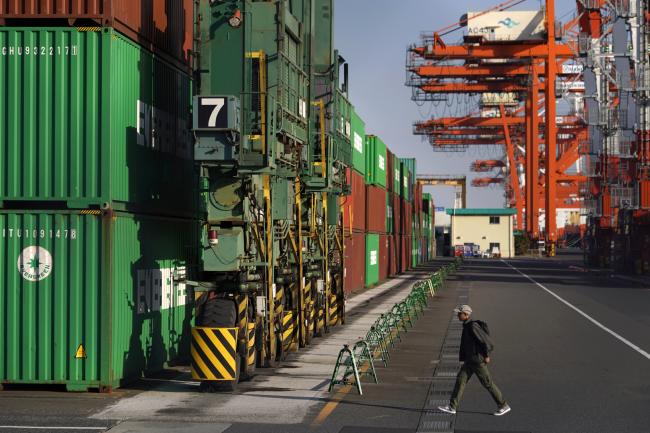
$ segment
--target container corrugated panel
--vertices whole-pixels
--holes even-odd
[[[399,254],[399,249],[396,240],[398,237],[390,233],[387,237],[387,241],[388,251],[387,255],[388,263],[388,273],[389,277],[395,276],[399,271],[399,262],[400,258],[398,254]]]
[[[402,223],[402,215],[401,200],[399,194],[393,193],[389,195],[391,195],[393,215],[393,230],[392,234],[396,235],[401,233],[402,229],[401,225]]]
[[[413,188],[415,183],[415,179],[417,175],[416,158],[399,158],[402,165],[403,187],[403,196],[409,200],[413,200]]]
[[[356,232],[349,235],[345,235],[344,240],[345,261],[344,278],[344,292],[348,294],[364,288],[365,282],[365,245],[366,235],[362,232]]]
[[[389,247],[388,242],[388,236],[384,234],[379,236],[379,275],[378,277],[379,281],[385,281],[388,277],[389,273],[388,250]]]
[[[411,236],[401,235],[400,238],[401,249],[400,254],[401,254],[400,269],[400,274],[410,269],[411,259],[410,255],[411,247]]]
[[[401,235],[411,236],[413,228],[412,227],[413,216],[412,213],[412,207],[411,203],[401,198],[402,218],[402,228]]]
[[[392,191],[397,194],[400,195],[402,191],[401,182],[402,182],[401,177],[401,164],[398,157],[394,154],[392,155],[393,163],[392,161],[393,171],[393,179],[394,185],[393,183]]]
[[[366,146],[366,171],[365,176],[367,184],[380,186],[385,188],[386,184],[386,172],[387,168],[386,155],[386,145],[379,137],[372,135],[367,135],[365,140]]]
[[[366,208],[365,212],[366,216],[366,231],[372,233],[378,233],[382,234],[386,233],[386,191],[382,187],[373,185],[367,185],[366,190]]]
[[[162,370],[170,361],[186,358],[189,353],[188,337],[192,314],[184,284],[175,282],[175,278],[186,274],[188,263],[194,263],[190,256],[196,227],[193,221],[116,213],[93,215],[68,212],[45,212],[16,211],[0,213],[0,229],[2,257],[0,261],[0,311],[6,312],[0,317],[0,345],[6,352],[0,359],[0,383],[64,384],[69,390],[106,389],[117,387],[131,379]]]
[[[417,266],[419,262],[419,237],[417,236],[412,236],[411,239],[411,265],[413,268]]]
[[[386,192],[386,233],[389,234],[394,232],[394,219],[393,204],[392,195],[390,192]]]
[[[120,210],[174,213],[191,211],[193,206],[194,174],[190,128],[191,81],[188,75],[179,71],[113,30],[108,29],[103,32],[81,32],[74,28],[0,28],[0,54],[0,78],[0,172],[0,200],[65,202],[68,208],[83,208],[93,205],[105,205]]]
[[[353,108],[351,119],[351,133],[352,155],[352,165],[355,170],[364,175],[366,171],[365,138],[365,123]]]
[[[160,0],[136,1],[128,0],[0,0],[0,25],[19,25],[28,19],[32,23],[36,20],[43,19],[50,23],[60,20],[60,25],[74,25],[78,19],[81,26],[88,26],[87,21],[92,20],[99,26],[113,27],[130,38],[151,51],[159,53],[186,70],[191,66],[191,59],[193,23],[193,0],[176,0],[172,1]]]
[[[365,231],[366,223],[366,188],[364,179],[362,175],[353,170],[349,170],[351,190],[351,195],[341,197],[341,211],[343,214],[343,224],[346,232],[357,231]]]
[[[387,166],[386,173],[386,190],[390,192],[394,191],[395,178],[394,163],[394,155],[388,148],[386,151],[386,162]]]
[[[366,236],[365,273],[365,284],[367,288],[375,284],[379,281],[379,234],[372,234],[368,233]]]
[[[401,184],[400,193],[401,197],[407,200],[410,200],[411,189],[410,185],[411,173],[407,166],[404,164],[400,163],[401,170],[400,171]]]

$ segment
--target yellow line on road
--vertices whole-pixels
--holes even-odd
[[[315,427],[320,426],[332,413],[348,393],[353,389],[353,385],[346,385],[338,391],[319,413],[310,426]],[[359,374],[360,376],[364,373],[369,369],[369,365],[365,365],[359,369]]]
[[[325,406],[320,412],[311,425],[315,427],[319,426],[328,418],[345,396],[347,394],[351,391],[352,387],[351,385],[347,385],[340,389]]]

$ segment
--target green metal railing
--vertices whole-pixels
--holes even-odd
[[[378,383],[377,376],[374,367],[374,362],[378,361],[388,366],[390,359],[390,349],[396,347],[396,341],[401,341],[401,334],[414,326],[415,322],[424,311],[429,301],[443,285],[449,275],[455,273],[462,262],[462,258],[456,258],[454,261],[442,267],[437,271],[426,278],[415,283],[410,292],[403,300],[395,304],[388,312],[381,314],[370,328],[364,339],[356,342],[352,348],[346,344],[339,353],[329,388],[330,392],[335,385],[355,385],[360,395],[362,394],[361,377],[370,376]]]

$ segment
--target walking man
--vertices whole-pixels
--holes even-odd
[[[455,414],[466,385],[472,375],[476,374],[482,386],[487,389],[498,406],[498,410],[494,412],[494,416],[502,416],[511,410],[497,386],[492,380],[487,366],[490,362],[489,354],[493,349],[493,345],[489,336],[489,331],[486,322],[471,320],[472,308],[468,305],[462,305],[454,310],[463,324],[463,328],[459,354],[459,359],[463,364],[458,374],[449,405],[437,407],[439,410],[451,414]]]

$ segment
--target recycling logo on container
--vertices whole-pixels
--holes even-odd
[[[30,246],[25,248],[19,256],[17,263],[18,269],[24,279],[29,281],[36,282],[44,279],[51,275],[53,263],[51,254],[47,249],[37,246]]]

